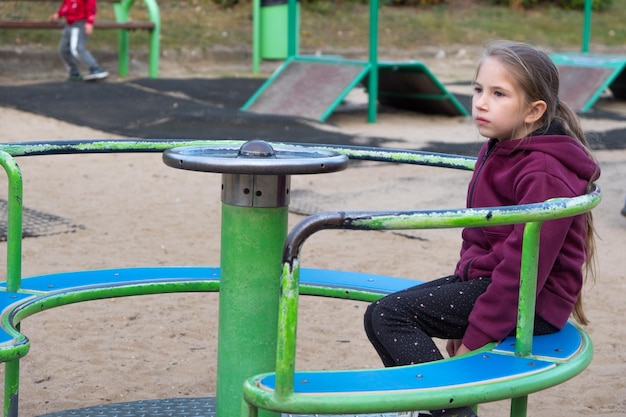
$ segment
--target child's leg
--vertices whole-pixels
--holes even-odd
[[[72,54],[85,66],[91,71],[98,70],[99,66],[96,60],[86,47],[88,38],[85,32],[85,21],[78,21],[73,24],[72,27],[71,46]]]
[[[433,337],[445,339],[459,339],[463,337],[468,324],[468,318],[478,297],[484,293],[491,281],[488,277],[464,282],[455,276],[449,276],[389,295],[369,306],[365,315],[365,329],[368,337],[386,366],[396,366],[427,362],[444,358],[433,341]]]
[[[75,56],[72,53],[71,47],[72,31],[72,27],[67,25],[63,29],[59,45],[59,52],[63,61],[65,64],[71,75],[79,75],[80,73]]]
[[[463,337],[468,324],[468,318],[477,298],[486,290],[492,279],[484,278],[463,282],[456,276],[449,276],[404,290],[385,297],[369,306],[365,315],[365,329],[368,337],[386,366],[396,366],[427,362],[443,359],[442,355],[433,341],[433,337],[448,339],[459,339]],[[470,406],[440,410],[431,410],[433,417],[455,416],[460,417],[477,417]]]

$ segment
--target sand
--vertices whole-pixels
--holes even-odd
[[[24,276],[63,271],[149,265],[219,265],[220,175],[174,170],[164,165],[159,154],[116,154],[19,158],[25,182],[24,206],[65,217],[84,227],[74,232],[24,239],[23,270]],[[176,294],[115,299],[72,305],[40,313],[23,321],[22,330],[32,341],[31,352],[21,361],[20,415],[28,417],[61,410],[144,399],[214,396],[215,391],[217,294]],[[626,193],[626,150],[597,151],[603,172],[599,184],[603,191],[603,202],[595,211],[598,240],[598,282],[588,284],[585,289],[586,310],[592,322],[587,328],[595,344],[595,357],[590,367],[572,381],[529,397],[529,416],[626,416],[626,354],[621,343],[626,337],[624,292],[626,288],[626,219],[620,215]],[[463,207],[468,172],[361,162],[340,173],[292,177],[293,207],[305,210],[435,208]],[[399,232],[322,232],[306,243],[302,258],[303,266],[361,271],[427,280],[451,273],[458,254],[460,238],[459,230]],[[297,366],[302,369],[368,368],[381,366],[361,327],[365,303],[304,297],[302,306]],[[480,140],[469,119],[399,113],[380,114],[377,124],[366,123],[364,112],[334,115],[329,122],[344,132],[403,139],[392,146],[416,147],[429,141],[472,142]],[[0,107],[0,142],[70,139],[94,139],[115,137],[107,133],[11,109]],[[498,402],[480,406],[480,417],[508,416],[508,403]],[[626,121],[585,120],[586,127],[599,130],[626,126]],[[608,100],[603,104],[623,112],[623,105]],[[290,228],[304,216],[290,214]],[[3,242],[0,252],[7,253]]]

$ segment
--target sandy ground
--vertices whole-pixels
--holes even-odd
[[[24,239],[23,271],[25,276],[60,271],[146,265],[219,265],[220,176],[168,169],[157,154],[117,154],[20,158],[25,184],[24,206],[67,218],[85,227],[77,232]],[[28,417],[60,410],[143,399],[213,396],[215,391],[217,296],[213,294],[182,294],[135,297],[78,304],[44,312],[25,320],[21,327],[33,345],[21,368],[20,415]],[[592,322],[587,328],[595,344],[595,359],[583,374],[562,385],[530,397],[529,416],[626,416],[626,355],[621,343],[626,338],[624,293],[626,289],[626,218],[619,215],[626,193],[626,150],[596,152],[602,168],[603,201],[595,212],[598,241],[598,280],[586,286],[586,308]],[[462,207],[469,173],[433,168],[366,163],[354,165],[342,173],[292,177],[293,207],[321,209],[382,209]],[[450,273],[458,256],[460,232],[456,230],[410,232],[410,236],[389,232],[322,232],[305,244],[303,266],[371,272],[426,280]],[[306,297],[302,303],[298,364],[301,369],[377,367],[381,365],[362,330],[363,303]],[[381,115],[376,125],[365,123],[365,113],[334,115],[329,122],[346,132],[404,139],[396,147],[414,147],[432,140],[454,142],[481,140],[468,119],[399,113]],[[112,138],[110,134],[6,108],[0,108],[0,142],[44,140]],[[508,416],[508,403],[500,402],[481,406],[480,417]],[[626,127],[626,122],[586,120],[588,129]],[[290,228],[304,217],[290,214]],[[471,79],[472,70],[468,65],[463,79]]]

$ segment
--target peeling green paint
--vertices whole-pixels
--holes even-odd
[[[42,142],[30,142],[3,144],[0,145],[0,149],[15,157],[40,155],[61,154],[100,153],[127,152],[160,152],[175,147],[204,145],[209,146],[240,146],[244,141],[226,140],[163,140],[155,139],[153,140],[88,140],[66,141]]]
[[[191,146],[240,146],[246,142],[239,140],[200,140],[134,139],[130,140],[113,139],[109,140],[86,140],[43,142],[29,142],[0,144],[0,148],[12,156],[26,156],[56,154],[91,153],[126,152],[161,152],[174,147]],[[472,157],[419,151],[351,146],[331,146],[323,144],[303,144],[283,142],[275,144],[299,147],[313,147],[317,149],[337,152],[345,155],[352,159],[378,161],[443,167],[467,170],[473,170],[476,159]]]

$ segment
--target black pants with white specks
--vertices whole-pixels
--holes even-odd
[[[491,282],[491,278],[480,278],[468,281],[461,281],[459,277],[453,275],[438,279],[391,294],[371,304],[367,309],[364,319],[365,331],[385,366],[397,366],[428,362],[443,359],[442,355],[432,338],[449,339],[462,339],[468,324],[468,318],[478,297],[485,292]],[[537,316],[535,322],[535,334],[547,334],[559,330]],[[470,407],[448,411],[456,415],[474,415]],[[433,411],[434,416],[448,415],[444,410]]]

